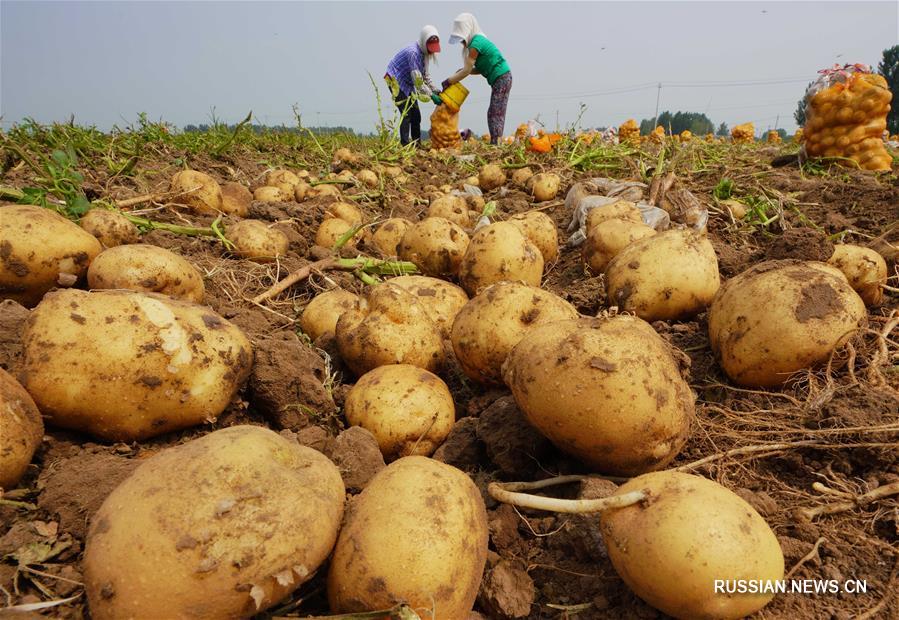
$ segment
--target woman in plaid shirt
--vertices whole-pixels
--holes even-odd
[[[384,77],[390,87],[395,101],[402,115],[400,130],[401,143],[405,145],[412,141],[416,143],[420,142],[421,116],[417,100],[426,101],[431,100],[439,106],[441,101],[437,94],[437,90],[430,81],[428,74],[428,66],[440,49],[439,31],[433,26],[427,25],[422,28],[418,43],[412,43],[399,51],[390,62]]]

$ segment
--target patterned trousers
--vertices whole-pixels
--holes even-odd
[[[488,110],[488,126],[491,144],[497,144],[503,133],[507,108],[512,82],[512,76],[510,71],[497,78],[492,87],[492,91],[490,103]]]

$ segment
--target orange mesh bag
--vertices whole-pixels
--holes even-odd
[[[735,126],[730,132],[734,143],[749,143],[753,142],[755,132],[753,123],[749,122]]]
[[[803,151],[807,157],[838,157],[854,161],[859,167],[866,170],[883,171],[891,169],[892,159],[885,147],[882,139],[892,96],[884,77],[872,73],[870,67],[862,65],[846,65],[821,71],[821,77],[807,90],[806,123],[803,129]]]
[[[458,112],[453,112],[445,105],[439,105],[432,114],[430,118],[431,124],[430,135],[432,147],[437,149],[450,148],[457,148],[461,146],[461,138],[458,127]]]
[[[782,139],[779,133],[775,131],[768,131],[766,137],[766,142],[770,144],[782,144]]]
[[[640,134],[639,126],[634,119],[629,119],[620,126],[618,132],[619,142],[624,143],[632,143],[639,142]]]

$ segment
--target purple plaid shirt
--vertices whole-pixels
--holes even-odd
[[[400,90],[405,97],[415,92],[414,82],[411,74],[415,69],[425,75],[424,57],[423,53],[417,43],[412,43],[398,52],[389,63],[387,69],[387,74],[396,79],[400,86]]]

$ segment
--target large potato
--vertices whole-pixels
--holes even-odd
[[[210,213],[221,212],[223,208],[222,190],[218,182],[212,177],[204,173],[193,170],[184,170],[175,174],[171,181],[170,191],[177,195],[172,198],[175,202],[186,205],[193,211],[199,213]]]
[[[95,237],[64,217],[46,208],[28,205],[0,206],[0,299],[11,299],[30,308],[38,303],[43,295],[55,286],[66,287],[73,285],[86,274],[89,264],[102,250],[101,244]]]
[[[68,290],[50,293],[30,315],[23,334],[23,384],[49,422],[60,427],[84,431],[102,439],[117,441],[138,440],[217,419],[248,375],[253,358],[250,343],[240,330],[208,308],[158,295],[126,291],[89,292]]]
[[[544,264],[543,257],[539,250],[514,224],[507,222],[498,222],[481,228],[474,234],[459,266],[459,275],[460,283],[469,295],[475,295],[489,285],[501,281],[521,281],[532,286],[540,286]]]
[[[234,244],[234,253],[238,256],[261,263],[271,262],[285,255],[289,248],[289,240],[286,234],[267,223],[260,220],[245,219],[227,227],[226,237]]]
[[[403,218],[390,218],[382,223],[373,234],[371,240],[371,245],[381,253],[384,257],[394,257],[398,256],[398,246],[407,230],[414,225],[412,222]]]
[[[635,313],[647,321],[678,319],[689,317],[703,311],[712,301],[720,285],[717,257],[706,235],[687,229],[671,229],[629,244],[610,261],[605,270],[606,286],[610,304],[618,305],[622,310]]]
[[[417,301],[416,296],[397,286],[386,283],[374,287],[350,309],[343,313],[338,320],[335,332],[338,349],[344,361],[351,370],[360,376],[377,367],[388,364],[409,364],[436,372],[443,365],[445,352],[439,328]]]
[[[398,286],[415,295],[419,303],[423,307],[430,318],[436,323],[444,338],[449,338],[455,317],[468,301],[468,297],[463,289],[446,281],[431,277],[410,275],[396,277],[389,280],[391,284]]]
[[[440,217],[448,220],[463,228],[467,228],[471,226],[471,222],[467,203],[465,199],[459,196],[451,195],[445,195],[431,201],[428,211],[428,217]]]
[[[10,374],[0,368],[0,491],[14,488],[25,472],[35,452],[40,445],[44,431],[41,415],[30,395]]]
[[[518,405],[532,425],[564,451],[578,458],[601,473],[630,476],[665,467],[686,442],[694,412],[694,397],[666,343],[645,321],[627,314],[606,319],[587,319],[545,323],[529,330],[509,354],[503,367],[503,376]]]
[[[602,222],[609,219],[622,219],[638,223],[644,223],[640,210],[635,203],[623,200],[607,205],[590,209],[587,213],[585,224],[585,230],[589,231]]]
[[[89,267],[87,277],[90,289],[123,289],[151,293],[159,293],[171,297],[197,303],[202,302],[205,292],[205,286],[201,275],[193,265],[181,256],[163,248],[146,244],[131,244],[106,249],[97,256]]]
[[[267,203],[284,202],[288,202],[292,200],[294,196],[294,193],[290,193],[280,186],[262,186],[253,191],[253,200]]]
[[[517,227],[539,250],[544,260],[544,264],[553,262],[559,257],[558,236],[555,224],[551,218],[542,211],[530,211],[525,213],[512,216],[508,221]]]
[[[505,184],[506,180],[506,175],[503,169],[498,164],[485,164],[480,170],[478,176],[478,186],[485,192],[491,191]]]
[[[336,329],[337,321],[344,312],[354,307],[359,299],[357,295],[343,289],[337,288],[319,294],[308,303],[303,311],[299,321],[301,329],[311,340],[315,340],[327,333],[333,334]]]
[[[400,259],[414,263],[424,274],[432,276],[453,276],[457,274],[463,257],[469,245],[470,239],[462,228],[446,219],[433,217],[423,220],[415,224],[406,231],[398,247]]]
[[[866,321],[865,304],[837,268],[818,262],[785,260],[760,263],[724,283],[709,309],[709,337],[711,346],[728,376],[738,384],[751,387],[774,387],[784,384],[792,373],[826,363],[835,349],[845,343]]]
[[[355,174],[357,180],[368,188],[374,188],[378,187],[380,180],[377,174],[371,170],[367,169],[363,169]]]
[[[534,175],[533,171],[528,167],[522,167],[524,168],[519,168],[513,171],[511,176],[511,180],[513,184],[519,187],[524,188],[528,182]]]
[[[868,306],[879,306],[883,299],[883,287],[887,281],[887,267],[886,262],[882,256],[872,249],[849,244],[835,246],[833,254],[827,262],[837,268],[844,274],[852,287]]]
[[[342,219],[331,217],[327,217],[320,225],[316,233],[315,244],[327,248],[333,248],[344,235],[348,234],[354,226]],[[345,247],[353,247],[359,239],[361,235],[361,231],[355,234],[345,242]]]
[[[559,176],[553,173],[539,173],[528,179],[526,183],[532,195],[537,202],[542,202],[554,199],[557,195],[560,188],[561,180]]]
[[[326,210],[326,217],[341,219],[350,224],[355,225],[361,223],[363,219],[363,215],[360,209],[354,204],[346,202],[339,201],[329,204]]]
[[[489,287],[468,302],[458,313],[452,326],[451,340],[456,357],[466,375],[479,383],[497,384],[502,383],[502,365],[509,353],[521,339],[527,331],[536,325],[552,321],[576,319],[579,315],[573,306],[553,293],[515,282],[500,282]]]
[[[98,239],[103,246],[108,248],[126,244],[137,243],[139,239],[139,229],[120,212],[102,208],[92,208],[80,219],[80,224],[83,229]]]
[[[338,468],[320,453],[257,426],[233,426],[165,450],[142,463],[106,499],[93,518],[86,542],[84,561],[85,586],[92,618],[97,620],[127,618],[248,618],[282,600],[313,575],[333,548],[342,516],[345,490]]]
[[[466,620],[477,595],[486,560],[488,537],[485,506],[477,488],[468,476],[456,468],[422,456],[409,456],[396,461],[379,472],[358,497],[339,535],[328,573],[328,597],[332,614],[388,609],[401,600],[425,617],[439,620]]]
[[[246,216],[253,199],[253,195],[246,187],[239,183],[233,182],[228,182],[222,185],[222,211],[240,217]]]
[[[395,364],[378,367],[363,375],[351,389],[346,398],[344,409],[347,420],[351,425],[361,426],[373,434],[385,459],[389,461],[401,457],[415,455],[430,456],[445,440],[455,421],[455,409],[452,396],[444,382],[430,371],[406,364]]]
[[[636,222],[620,218],[612,218],[601,222],[588,231],[586,239],[582,249],[582,257],[585,263],[595,275],[603,272],[610,261],[625,248],[636,241],[655,235],[657,231],[642,222]]]
[[[294,187],[300,182],[300,177],[292,171],[284,169],[274,169],[267,172],[265,178],[265,185],[272,186],[278,186],[284,184]]]
[[[651,501],[602,512],[600,516],[601,530],[610,559],[619,575],[634,592],[649,604],[671,616],[685,620],[706,619],[736,619],[751,615],[766,605],[774,597],[773,593],[734,595],[715,591],[716,581],[764,583],[784,579],[784,559],[777,539],[769,526],[753,507],[728,489],[710,480],[689,474],[667,471],[644,474],[619,487],[615,495],[644,490],[651,492]]]

